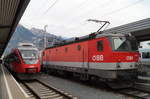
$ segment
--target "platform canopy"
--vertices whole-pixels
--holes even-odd
[[[11,37],[16,27],[24,12],[30,0],[0,0],[0,57],[1,57]]]
[[[150,40],[150,18],[146,18],[148,19],[145,19],[138,21],[123,25],[116,27],[103,31],[105,33],[124,33],[122,34],[130,33],[136,37],[139,42],[143,41]]]

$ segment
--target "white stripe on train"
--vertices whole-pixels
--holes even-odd
[[[44,61],[43,63],[45,66],[45,64],[49,65],[53,65],[62,66],[71,67],[82,68],[83,67],[88,68],[88,64],[89,64],[89,68],[91,69],[95,69],[108,70],[115,70],[118,69],[116,70],[129,69],[134,69],[138,67],[135,66],[136,62],[130,62],[116,63],[99,63],[89,62],[91,63],[86,62],[82,63],[84,62],[63,62],[59,61],[47,62]],[[117,67],[118,63],[120,67],[120,68]]]

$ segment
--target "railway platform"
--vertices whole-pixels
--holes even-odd
[[[0,99],[28,99],[29,96],[28,96],[20,86],[18,83],[14,78],[5,67],[5,65],[4,67],[1,63],[0,65]]]

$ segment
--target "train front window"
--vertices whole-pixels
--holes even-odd
[[[36,50],[20,50],[21,54],[23,59],[37,59],[38,58],[38,54]]]
[[[117,51],[128,51],[129,49],[129,43],[125,38],[121,37],[120,38],[118,37],[119,38],[114,38],[113,40],[114,46],[114,50]]]
[[[138,47],[137,46],[136,40],[132,38],[128,37],[129,38],[123,37],[117,37],[113,38],[113,44],[114,46],[113,47],[115,51],[136,51]]]

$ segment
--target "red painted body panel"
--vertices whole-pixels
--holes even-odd
[[[114,51],[112,50],[111,45],[107,37],[101,37],[103,38],[99,38],[85,41],[71,44],[66,45],[54,48],[46,49],[45,52],[44,50],[43,61],[47,61],[49,62],[53,61],[70,62],[99,62],[108,63],[125,62],[137,62],[139,58],[139,52],[132,52],[126,51],[128,52]],[[98,40],[103,40],[104,44],[104,50],[100,52],[98,51],[97,50],[97,41],[100,41]],[[81,45],[81,50],[79,51],[77,50],[77,46],[80,45]],[[65,48],[68,48],[68,50],[66,53]],[[101,58],[103,59],[99,59],[102,57],[100,55],[104,56]]]
[[[21,62],[21,64],[14,62],[12,64],[14,72],[19,73],[35,73],[40,72],[40,63],[39,60],[37,64],[26,64],[23,62]],[[36,69],[36,71],[32,72],[27,72],[26,68],[27,69]]]
[[[43,57],[43,60],[54,61],[62,61],[66,62],[68,61],[75,62],[79,62],[77,61],[81,62],[83,61],[83,56],[84,58],[84,60],[87,61],[88,61],[88,42],[83,42],[79,43],[74,43],[76,44],[67,45],[56,48],[49,49],[45,51],[45,55],[47,56],[45,60],[45,57]],[[80,45],[81,45],[81,50],[79,51],[77,50],[77,46]],[[67,51],[64,50],[67,48]]]
[[[114,51],[114,45],[113,47],[114,42],[111,42],[112,39],[106,36],[100,36],[102,37],[91,39],[87,39],[83,41],[80,41],[72,42],[69,44],[60,46],[56,46],[52,48],[48,48],[43,51],[42,62],[43,60],[43,68],[46,69],[51,69],[55,71],[51,71],[54,72],[56,71],[54,70],[60,70],[67,71],[77,74],[75,73],[80,74],[80,77],[82,77],[81,73],[82,74],[86,76],[89,75],[99,77],[106,80],[107,81],[108,80],[127,79],[127,80],[138,77],[137,76],[137,64],[139,57],[139,52],[134,50],[130,48],[129,50],[123,51]],[[102,51],[98,51],[98,49],[100,50],[102,49],[97,47],[98,43],[100,46],[100,44],[103,45],[103,49]],[[78,48],[79,44],[81,47],[81,49],[79,51]],[[97,41],[103,41],[103,44],[100,42]],[[134,47],[132,46],[128,45],[130,46],[128,47]],[[67,52],[66,50],[67,47]]]
[[[130,52],[126,51],[128,52],[114,51],[112,49],[110,43],[108,39],[109,38],[104,37],[103,38],[99,38],[94,40],[89,41],[89,62],[100,62],[109,63],[107,62],[111,63],[116,62],[114,63],[119,62],[137,62],[139,58],[139,52]],[[97,44],[96,42],[100,40],[103,40],[104,44],[103,48],[104,50],[100,52],[98,50],[97,52],[97,47],[96,43]],[[98,55],[103,55],[103,59],[101,60],[95,59],[95,60],[91,57],[96,56]],[[127,59],[127,57],[134,57],[131,59]]]

